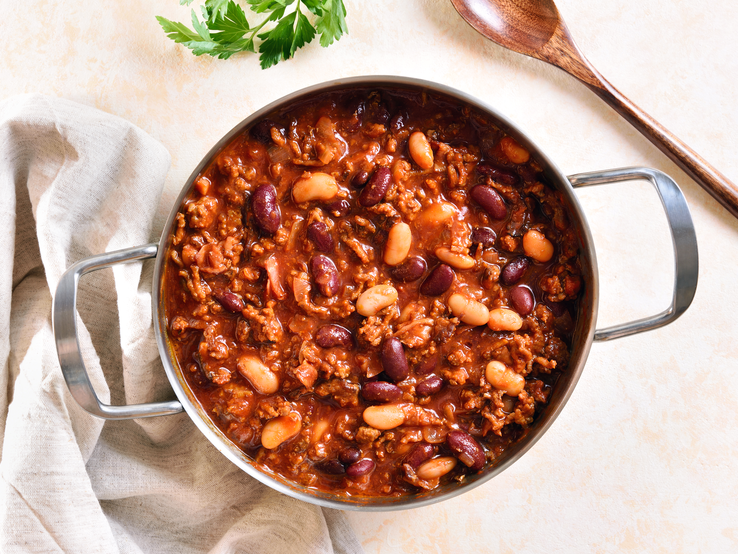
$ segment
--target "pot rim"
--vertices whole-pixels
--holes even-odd
[[[566,176],[535,142],[507,117],[488,104],[466,93],[446,85],[416,78],[387,75],[367,75],[331,80],[306,87],[275,100],[243,119],[219,140],[203,158],[186,181],[172,208],[159,240],[152,285],[152,311],[155,322],[154,329],[161,359],[170,384],[189,417],[210,442],[228,459],[258,481],[291,497],[321,506],[343,510],[388,511],[421,507],[453,498],[487,482],[509,467],[532,448],[553,424],[571,396],[584,368],[593,340],[598,309],[599,281],[595,249],[588,222],[571,185]],[[570,364],[560,379],[546,407],[522,438],[512,445],[499,461],[481,473],[471,476],[462,484],[450,484],[433,491],[394,498],[374,497],[343,497],[312,490],[256,468],[248,456],[220,431],[204,412],[182,376],[168,342],[163,306],[162,282],[171,233],[178,210],[197,177],[222,149],[254,122],[277,109],[310,95],[348,88],[369,88],[373,87],[412,88],[440,94],[470,105],[492,116],[498,126],[530,151],[535,159],[543,165],[547,182],[564,195],[570,220],[577,230],[581,248],[580,255],[585,282],[584,295],[579,301],[579,313],[572,341]]]

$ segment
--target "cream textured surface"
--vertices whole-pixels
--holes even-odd
[[[182,183],[212,144],[246,115],[285,93],[326,80],[359,74],[398,74],[429,79],[459,88],[492,104],[519,124],[567,174],[630,165],[652,166],[674,176],[688,198],[697,231],[701,259],[699,288],[691,309],[671,327],[593,347],[584,374],[562,416],[535,447],[503,475],[457,499],[418,510],[380,514],[347,514],[367,552],[738,552],[738,343],[738,279],[738,222],[588,90],[558,70],[489,44],[465,24],[445,0],[346,0],[350,34],[326,50],[314,45],[266,72],[259,69],[256,56],[238,56],[227,61],[196,57],[165,38],[154,18],[155,14],[186,21],[188,12],[174,0],[93,0],[86,2],[3,1],[3,52],[0,62],[0,100],[21,92],[41,92],[75,100],[128,119],[162,142],[173,158],[153,229],[159,231]],[[733,180],[738,182],[738,57],[738,3],[732,0],[705,3],[662,0],[558,0],[558,6],[579,45],[596,67],[629,97]],[[645,185],[637,183],[590,190],[580,194],[594,232],[600,264],[601,286],[600,323],[616,323],[660,311],[669,301],[672,276],[670,243],[658,201]]]

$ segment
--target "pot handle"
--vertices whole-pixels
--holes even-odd
[[[158,244],[150,244],[89,257],[84,259],[71,266],[62,276],[57,287],[52,306],[52,323],[58,357],[65,380],[72,395],[82,408],[93,415],[105,419],[132,419],[174,414],[184,410],[179,401],[171,401],[121,406],[108,405],[100,402],[91,384],[81,353],[77,335],[76,302],[79,278],[84,274],[113,265],[156,257],[158,249]]]
[[[691,303],[695,294],[698,278],[698,251],[695,230],[685,197],[673,179],[664,173],[655,169],[640,167],[632,167],[595,172],[578,174],[567,177],[574,188],[638,179],[648,180],[657,190],[666,214],[671,234],[675,257],[675,275],[674,290],[671,305],[665,310],[657,315],[595,331],[594,341],[603,341],[624,337],[664,326],[674,321],[684,313]]]

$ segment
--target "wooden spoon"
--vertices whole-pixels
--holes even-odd
[[[552,0],[451,0],[456,10],[470,25],[484,36],[504,47],[549,63],[562,69],[580,80],[628,121],[679,166],[734,216],[738,218],[738,187],[672,134],[634,104],[607,81],[597,71],[586,59],[575,44],[565,24]]]

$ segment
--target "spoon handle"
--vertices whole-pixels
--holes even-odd
[[[600,86],[589,85],[594,92],[621,115],[673,161],[734,216],[738,218],[738,187],[688,146],[633,103],[602,77]]]
[[[738,218],[738,187],[679,139],[633,103],[604,78],[589,62],[578,49],[565,28],[560,27],[547,48],[553,47],[543,59],[550,62],[579,79],[638,130],[673,161],[734,216]]]

